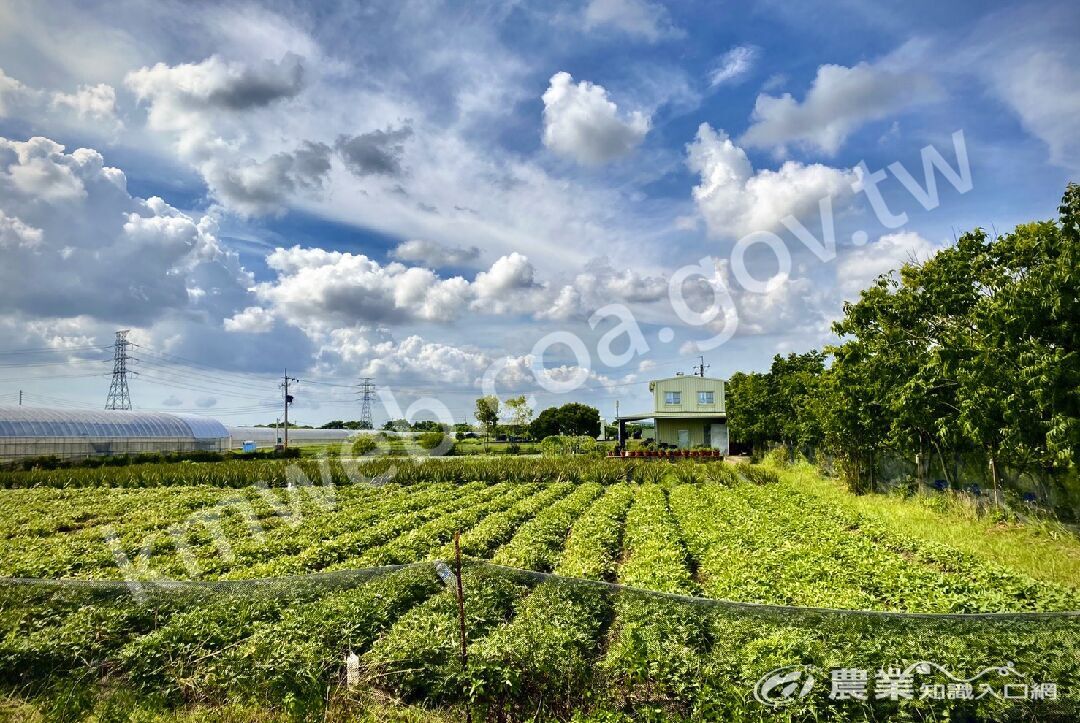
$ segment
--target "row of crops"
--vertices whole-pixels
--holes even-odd
[[[136,464],[124,467],[80,468],[54,470],[38,469],[0,473],[0,488],[16,489],[49,488],[63,489],[108,488],[147,488],[181,486],[205,486],[223,488],[244,488],[255,485],[273,488],[302,485],[344,486],[391,480],[401,484],[421,482],[547,482],[558,481],[612,483],[622,479],[656,481],[664,477],[669,464],[590,458],[444,458],[430,459],[422,457],[355,459],[332,457],[313,459]]]
[[[235,490],[206,486],[135,490],[13,490],[3,494],[2,518],[20,520],[4,530],[0,574],[21,577],[119,578],[118,556],[144,579],[190,577],[236,581],[219,587],[0,585],[0,686],[76,714],[93,699],[71,691],[117,684],[165,707],[239,700],[301,716],[318,716],[331,690],[343,695],[346,654],[359,656],[360,688],[379,697],[495,718],[559,717],[602,711],[648,717],[724,719],[767,717],[771,711],[753,698],[754,683],[771,670],[795,664],[822,671],[840,666],[870,669],[927,660],[966,676],[1007,661],[1032,680],[1062,683],[1057,700],[1019,701],[990,696],[947,702],[953,717],[1070,719],[1079,708],[1065,685],[1080,673],[1076,617],[988,619],[893,617],[748,607],[707,602],[707,598],[770,604],[936,613],[1080,610],[1080,590],[1037,580],[835,510],[761,469],[689,464],[631,468],[610,479],[594,470],[543,480],[413,478],[376,487],[356,485],[334,489],[332,501],[295,487]],[[942,717],[945,703],[929,698],[831,700],[827,672],[818,685],[783,710],[796,717]],[[467,664],[460,660],[461,631],[455,588],[440,581],[430,560],[450,557],[455,530],[470,561],[464,573]],[[412,565],[370,572],[376,565]]]

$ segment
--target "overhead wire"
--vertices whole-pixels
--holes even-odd
[[[280,395],[276,378],[264,373],[224,370],[208,364],[132,342],[131,347],[138,349],[138,356],[129,357],[131,375],[164,387],[176,390],[250,401],[254,395]],[[14,382],[64,378],[88,378],[108,376],[109,371],[78,373],[78,367],[89,365],[106,365],[111,359],[69,359],[65,360],[31,360],[24,363],[0,363],[0,368],[35,368],[61,366],[75,367],[76,373],[4,378],[0,382]],[[349,407],[356,401],[353,397],[322,396],[303,392],[303,385],[358,391],[360,384],[305,377],[299,379],[299,396],[305,401],[332,407]],[[398,394],[421,396],[434,394],[440,397],[455,397],[477,394],[476,388],[452,388],[445,384],[384,384],[378,386]],[[182,407],[184,411],[227,414],[274,410],[280,403],[276,400],[218,407]],[[572,392],[608,391],[604,399],[616,398],[615,390],[649,383],[648,379],[642,379],[577,386]],[[105,350],[112,347],[84,346],[64,349],[48,348],[9,350],[0,354],[41,353]],[[561,396],[565,393],[549,391],[539,384],[529,388],[511,387],[514,393],[526,392],[541,396]],[[460,408],[453,416],[469,416],[471,409],[460,414]],[[686,360],[684,356],[659,361],[662,362]],[[75,402],[54,397],[53,400],[71,404]],[[37,395],[44,400],[49,395]]]
[[[80,351],[85,351],[98,350],[102,351],[113,348],[110,344],[109,346],[86,346],[64,347],[50,347],[30,348],[7,350],[0,351],[0,356],[23,354],[48,353],[68,353]]]

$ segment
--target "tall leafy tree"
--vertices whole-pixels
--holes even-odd
[[[533,414],[533,410],[528,404],[525,394],[505,400],[505,406],[510,414],[509,424],[514,434],[520,436],[525,432],[532,420]]]
[[[500,403],[498,398],[493,395],[489,395],[476,399],[474,415],[485,431],[485,443],[494,431],[498,422],[500,409]]]

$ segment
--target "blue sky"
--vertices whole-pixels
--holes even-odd
[[[872,278],[910,259],[925,258],[974,225],[1003,231],[1026,220],[1052,218],[1062,191],[1080,168],[1080,11],[1073,3],[726,3],[605,0],[553,3],[178,3],[0,2],[0,273],[0,405],[24,391],[29,402],[101,406],[107,389],[106,347],[117,328],[130,328],[140,356],[131,394],[137,408],[202,411],[233,422],[272,421],[279,403],[273,375],[285,367],[301,379],[294,416],[312,424],[357,414],[351,382],[372,375],[401,407],[433,396],[459,421],[489,380],[501,396],[532,392],[539,407],[572,399],[593,402],[609,417],[617,398],[625,411],[647,404],[647,379],[688,370],[702,352],[716,375],[766,367],[772,355],[834,342],[828,325]],[[938,200],[926,207],[891,169],[878,186],[892,213],[906,213],[905,223],[883,223],[866,193],[852,189],[860,162],[869,172],[900,166],[925,190],[928,148],[971,182],[957,187],[937,171]],[[672,304],[669,279],[706,258],[705,270],[678,288],[696,313],[722,294],[731,304],[708,324],[691,321]],[[837,248],[824,260],[796,238],[784,218],[796,219],[818,237],[823,197],[834,212]],[[617,327],[616,355],[633,339],[635,352],[615,361],[599,352]],[[537,375],[541,369],[577,388],[554,394]],[[627,311],[638,338],[612,313],[612,303]],[[726,340],[703,351],[694,345],[723,331]],[[581,341],[588,363],[565,344],[566,335]],[[784,258],[760,240],[774,233]]]

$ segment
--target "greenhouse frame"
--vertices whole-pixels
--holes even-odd
[[[48,456],[68,459],[101,456],[148,453],[167,453],[201,451],[226,452],[230,447],[229,431],[215,419],[188,415],[149,412],[72,410],[18,406],[14,407],[0,407],[0,459],[8,460],[26,457]]]

